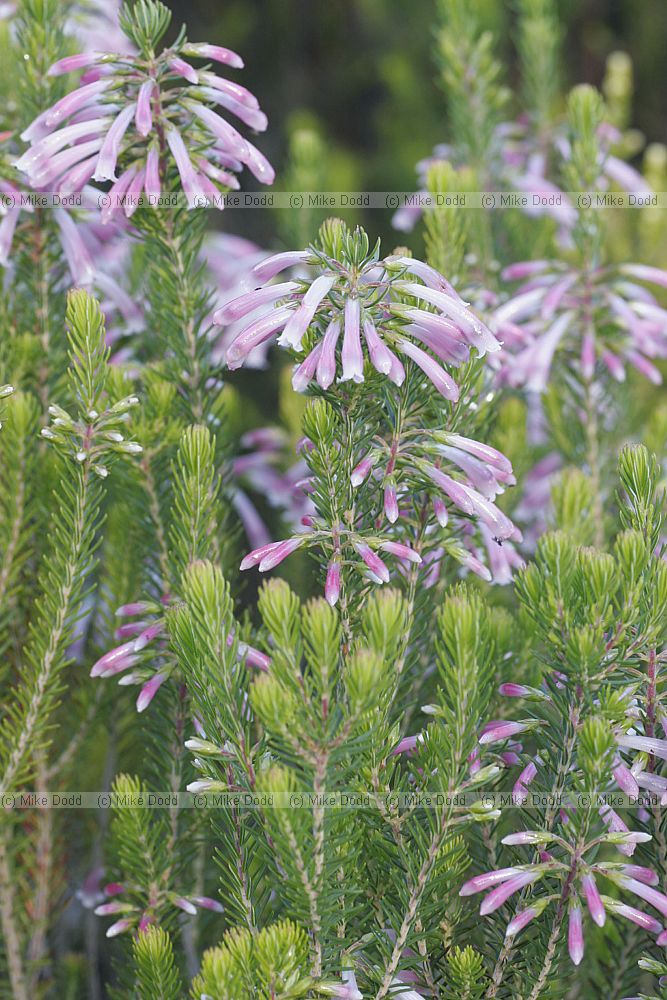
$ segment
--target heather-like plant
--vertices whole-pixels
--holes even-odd
[[[450,134],[421,172],[432,200],[408,248],[380,242],[354,219],[325,219],[303,206],[278,223],[287,243],[265,253],[237,236],[207,232],[208,210],[247,168],[261,183],[273,182],[273,167],[225,115],[258,132],[268,127],[256,98],[234,78],[242,57],[215,42],[192,43],[159,0],[108,4],[21,0],[2,11],[9,65],[0,168],[0,263],[5,270],[0,317],[0,641],[4,708],[0,720],[0,995],[215,1000],[358,1000],[661,996],[667,974],[667,779],[665,477],[667,410],[658,393],[667,352],[664,272],[622,212],[606,218],[593,203],[612,186],[645,193],[649,183],[627,162],[627,73],[617,61],[603,89],[559,86],[561,24],[552,0],[521,0],[516,13],[521,92],[507,89],[485,3],[440,0],[434,13],[436,56],[447,104]],[[294,136],[283,184],[318,185],[329,169],[322,138],[304,126]],[[457,195],[510,190],[561,199],[527,214],[463,208]],[[655,232],[655,217],[641,214],[639,232]]]

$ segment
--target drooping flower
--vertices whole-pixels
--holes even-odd
[[[507,938],[511,938],[515,936],[540,914],[542,907],[532,905],[518,912],[507,925],[505,936]]]
[[[582,876],[581,881],[581,886],[589,911],[594,922],[599,926],[603,926],[606,918],[604,906],[593,874],[589,873]]]
[[[190,43],[182,39],[158,54],[95,52],[68,57],[53,65],[49,72],[54,76],[86,68],[85,82],[39,115],[21,136],[32,144],[16,165],[27,174],[33,186],[61,193],[79,191],[91,180],[114,182],[107,196],[106,218],[145,195],[145,204],[154,204],[176,170],[189,208],[213,204],[221,208],[220,191],[239,187],[235,176],[245,165],[260,182],[271,184],[275,174],[263,154],[214,109],[221,106],[254,131],[263,131],[268,123],[253,94],[241,86],[206,69],[195,69],[184,57],[215,60],[237,68],[243,65],[239,56],[227,49]]]
[[[255,277],[262,286],[231,301],[216,313],[213,319],[222,326],[245,318],[249,320],[227,350],[227,365],[234,370],[242,365],[251,352],[277,338],[279,344],[303,356],[293,375],[294,386],[302,392],[314,379],[321,389],[329,389],[337,375],[340,382],[364,382],[367,366],[399,385],[405,380],[405,359],[414,363],[446,400],[457,401],[460,390],[441,362],[457,367],[467,361],[473,346],[479,356],[501,349],[497,341],[437,271],[420,261],[398,256],[380,259],[378,245],[370,252],[367,235],[359,229],[352,235],[338,222],[322,235],[322,248],[314,246],[303,252],[276,254],[254,268]],[[302,272],[292,280],[266,285],[275,275],[297,264]]]
[[[320,988],[329,996],[338,1000],[363,1000],[363,994],[358,990],[356,977],[353,970],[344,970],[341,976],[341,982],[321,983]]]
[[[537,763],[534,761],[530,761],[523,769],[517,778],[512,791],[513,801],[517,804],[522,804],[528,799],[528,788],[537,775]]]
[[[576,902],[570,905],[568,921],[568,949],[571,960],[575,966],[579,965],[583,959],[584,951],[583,924],[581,906]]]

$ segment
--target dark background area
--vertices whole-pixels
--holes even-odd
[[[415,163],[446,137],[446,111],[435,62],[433,27],[436,22],[437,0],[337,0],[330,2],[299,0],[171,0],[175,28],[186,22],[190,39],[227,45],[245,57],[246,69],[228,73],[255,93],[269,118],[269,129],[257,142],[277,169],[278,181],[286,177],[290,133],[301,124],[315,125],[326,148],[324,189],[412,190]],[[565,88],[581,81],[601,85],[608,54],[620,48],[633,59],[635,78],[633,122],[649,142],[667,142],[667,0],[564,0],[558,5],[565,30],[562,75]],[[481,0],[485,20],[497,38],[497,54],[507,69],[510,84],[516,83],[516,56],[513,44],[515,11],[513,3]],[[266,213],[231,212],[223,228],[250,235],[267,246]],[[389,212],[382,219],[373,214],[378,233],[389,234]],[[244,178],[244,188],[255,186],[251,177]],[[264,231],[258,228],[261,213]]]

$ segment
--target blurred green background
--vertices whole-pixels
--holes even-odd
[[[174,15],[173,29],[186,22],[190,39],[219,43],[239,51],[246,61],[246,70],[229,74],[255,92],[269,118],[269,129],[257,142],[277,169],[279,185],[289,186],[289,136],[301,125],[315,125],[322,138],[326,154],[324,164],[311,179],[314,190],[409,190],[415,186],[414,164],[447,138],[445,102],[439,84],[433,43],[438,0],[337,0],[333,3],[303,0],[170,0]],[[607,56],[618,48],[630,54],[635,72],[633,123],[650,142],[667,142],[667,3],[663,0],[563,0],[559,5],[564,31],[562,81],[565,89],[580,81],[601,85]],[[513,42],[516,11],[512,2],[480,0],[476,3],[497,40],[496,52],[507,71],[507,83],[516,84],[516,55]],[[286,227],[265,212],[237,211],[221,222],[224,229],[249,235],[264,246],[287,238]],[[356,219],[393,243],[405,241],[391,230],[389,211],[374,210],[369,217]],[[244,188],[255,186],[251,177],[244,178]]]

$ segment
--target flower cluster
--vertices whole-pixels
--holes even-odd
[[[460,389],[440,362],[457,367],[469,360],[472,346],[479,356],[500,350],[500,344],[440,273],[423,262],[402,256],[379,257],[379,244],[370,252],[367,235],[361,229],[350,235],[341,224],[332,226],[328,248],[279,253],[253,267],[253,276],[263,286],[240,296],[217,311],[214,320],[221,325],[245,319],[246,325],[227,350],[227,364],[232,370],[240,367],[254,350],[277,337],[279,345],[291,349],[297,356],[306,353],[293,375],[293,388],[302,392],[314,379],[322,390],[328,389],[336,380],[363,383],[368,365],[400,386],[405,378],[404,360],[414,361],[445,399],[457,401]],[[272,278],[289,268],[300,268],[292,280],[269,284]]]
[[[516,912],[506,927],[506,938],[513,938],[550,905],[568,905],[568,950],[573,963],[579,966],[584,954],[583,912],[580,900],[584,901],[591,918],[597,926],[604,926],[608,914],[622,917],[657,936],[657,945],[667,944],[667,932],[656,918],[615,898],[600,893],[596,879],[602,878],[631,893],[657,910],[663,918],[667,918],[667,896],[654,888],[659,882],[658,876],[650,869],[641,866],[606,862],[586,862],[582,856],[595,845],[588,845],[577,855],[562,838],[540,831],[526,831],[506,836],[501,843],[510,846],[528,845],[536,848],[543,859],[538,862],[492,870],[472,878],[461,887],[459,894],[464,897],[483,892],[487,892],[480,907],[480,914],[484,916],[494,912],[506,903],[512,896],[544,879],[556,879],[556,890],[532,900]],[[615,843],[636,843],[652,839],[646,834],[618,834],[610,833],[596,839],[596,844],[609,840]],[[556,859],[545,847],[558,846],[570,854],[567,863]]]
[[[165,610],[174,602],[166,595],[161,604],[146,600],[132,602],[117,609],[116,616],[135,620],[125,622],[116,629],[116,638],[123,641],[102,655],[93,665],[90,671],[90,677],[108,678],[120,675],[118,682],[119,686],[141,685],[136,702],[137,713],[146,710],[162,685],[176,674],[176,664],[168,649]],[[241,641],[238,645],[238,658],[248,665],[265,671],[270,663],[269,657]],[[232,645],[235,636],[230,634],[227,644]]]
[[[244,66],[240,57],[231,50],[213,45],[188,43],[183,37],[156,56],[151,49],[137,55],[89,52],[63,58],[49,69],[53,76],[85,69],[79,86],[38,116],[21,136],[32,145],[16,163],[28,176],[33,187],[66,195],[81,191],[90,180],[113,183],[103,203],[102,218],[108,221],[124,201],[126,216],[131,216],[145,194],[148,204],[154,204],[160,196],[174,164],[189,206],[221,205],[220,190],[239,187],[235,176],[245,165],[260,182],[271,184],[275,173],[262,153],[213,108],[222,107],[255,131],[263,131],[268,123],[254,96],[245,87],[220,76],[205,67],[197,69],[183,57],[213,61],[236,69]]]
[[[196,895],[180,896],[174,892],[166,893],[163,899],[161,893],[157,893],[143,909],[136,901],[124,901],[122,897],[127,891],[126,887],[119,883],[110,883],[104,887],[103,894],[109,900],[96,906],[93,912],[99,916],[113,916],[117,919],[106,929],[106,937],[110,938],[132,931],[140,933],[145,932],[148,927],[156,923],[156,909],[166,903],[191,916],[196,915],[199,909],[218,912],[224,911],[222,905],[216,900],[206,896]]]
[[[427,430],[416,426],[406,431],[399,439],[389,442],[377,439],[352,471],[352,485],[357,490],[367,478],[382,494],[384,518],[392,525],[411,510],[415,495],[427,498],[433,518],[431,537],[435,539],[438,528],[448,528],[447,538],[442,540],[443,547],[429,553],[434,572],[441,557],[447,553],[482,578],[504,584],[511,580],[512,570],[524,564],[511,542],[521,541],[521,534],[514,524],[495,504],[495,498],[516,482],[510,461],[495,448],[463,435],[442,430]],[[486,550],[488,569],[485,563],[482,550]],[[482,544],[481,550],[475,531]]]
[[[543,392],[547,386],[554,356],[560,350],[577,366],[584,379],[591,380],[599,363],[618,381],[623,382],[626,376],[625,364],[629,364],[655,384],[661,384],[661,375],[653,360],[667,358],[667,312],[640,282],[649,282],[663,287],[667,286],[667,272],[649,266],[628,264],[611,267],[600,267],[588,273],[559,262],[536,260],[510,265],[503,274],[507,280],[526,279],[515,295],[498,308],[493,315],[492,327],[506,347],[501,360],[500,379],[503,384],[524,387],[531,392]]]
[[[385,539],[381,536],[369,536],[341,524],[332,531],[318,518],[308,518],[310,529],[285,540],[271,542],[252,551],[245,556],[240,565],[242,571],[256,566],[261,573],[272,570],[286,558],[301,548],[320,547],[331,548],[333,552],[328,568],[325,587],[325,597],[331,606],[335,606],[340,596],[342,569],[346,564],[362,573],[364,578],[376,584],[384,584],[390,581],[390,571],[379,552],[408,563],[421,564],[422,558],[414,549],[402,543]]]
[[[491,140],[488,166],[491,180],[498,191],[515,191],[529,196],[525,203],[521,201],[518,206],[529,217],[549,217],[558,225],[561,244],[571,243],[571,232],[577,220],[577,212],[570,199],[554,181],[551,164],[567,162],[571,154],[570,141],[561,126],[539,135],[528,117],[522,116],[512,121],[500,123],[494,130]],[[598,127],[599,152],[598,167],[600,174],[598,184],[599,190],[606,190],[612,183],[630,194],[649,195],[652,189],[638,171],[611,152],[621,137],[617,129],[606,122]],[[452,144],[436,145],[430,157],[417,162],[416,169],[421,195],[426,197],[429,171],[440,162],[458,164],[457,150]],[[419,197],[414,202],[398,209],[393,218],[394,228],[409,233],[423,214]]]

